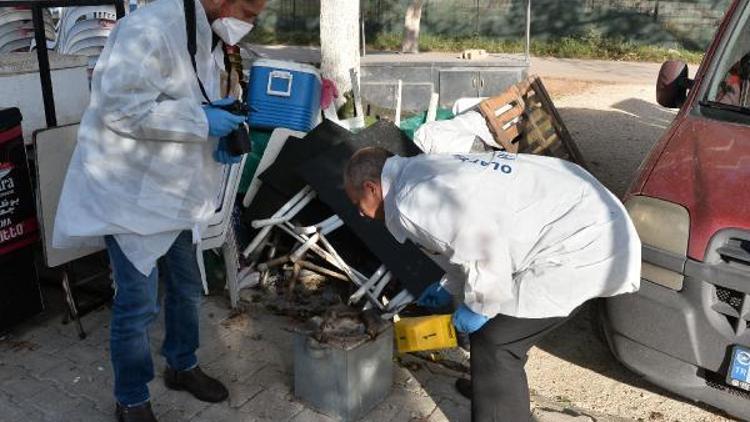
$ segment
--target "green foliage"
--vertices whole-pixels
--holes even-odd
[[[691,63],[699,63],[702,58],[702,52],[683,49],[676,49],[632,42],[620,37],[605,37],[593,29],[582,34],[554,39],[540,40],[532,39],[531,52],[532,56],[543,56],[563,58],[595,59],[625,61],[640,61],[659,62],[670,59],[678,59]],[[454,37],[441,35],[421,34],[419,42],[421,52],[460,52],[467,49],[484,49],[491,53],[522,53],[524,49],[524,41],[481,36],[465,37]],[[313,32],[300,32],[278,33],[267,30],[256,30],[244,41],[252,43],[267,44],[319,45],[319,35]],[[386,33],[368,41],[368,49],[388,51],[399,51],[401,46],[402,33]]]
[[[274,45],[283,44],[303,46],[315,46],[320,44],[319,31],[310,31],[279,32],[269,29],[258,27],[246,37],[242,41],[246,43],[268,45]]]
[[[702,52],[668,48],[635,43],[621,38],[613,38],[603,37],[592,30],[585,34],[546,40],[532,40],[530,53],[534,56],[546,56],[564,58],[594,59],[628,61],[644,61],[659,62],[670,59],[679,59],[692,63],[699,63],[702,58]],[[459,52],[468,49],[484,49],[491,53],[523,53],[525,45],[523,41],[509,40],[484,37],[452,37],[429,35],[421,35],[420,40],[420,51],[453,52]],[[396,51],[400,48],[401,40],[401,34],[384,34],[369,43],[369,47],[379,50],[391,50]]]

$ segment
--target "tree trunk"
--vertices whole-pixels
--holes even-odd
[[[360,61],[359,48],[360,33],[359,28],[360,6],[359,1],[351,0],[320,0],[320,35],[322,60],[321,65],[322,76],[334,81],[341,95],[337,101],[337,106],[341,106],[345,101],[343,94],[352,90],[350,75],[350,69],[355,68],[359,74]]]
[[[402,53],[419,53],[419,37],[422,11],[424,2],[424,0],[412,0],[412,3],[408,6],[405,17],[404,28],[404,33],[402,45]]]

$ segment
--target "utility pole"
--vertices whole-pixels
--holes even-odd
[[[404,31],[401,51],[404,53],[419,53],[419,38],[421,22],[421,18],[424,0],[412,0],[411,4],[407,7],[404,24]]]
[[[360,63],[359,41],[360,37],[360,2],[353,0],[321,0],[320,13],[321,69],[323,77],[333,80],[341,94],[336,105],[341,106],[345,101],[343,94],[352,90],[350,75],[350,70],[354,68],[359,75]]]

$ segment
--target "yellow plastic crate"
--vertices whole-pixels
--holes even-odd
[[[436,315],[421,317],[410,317],[402,318],[395,323],[395,333],[397,348],[400,353],[445,349],[452,348],[457,346],[457,339],[455,329],[451,321],[452,315]]]

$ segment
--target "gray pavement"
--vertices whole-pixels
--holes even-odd
[[[207,297],[203,305],[201,323],[202,336],[199,357],[202,367],[225,382],[230,390],[230,400],[219,404],[201,403],[185,393],[165,389],[161,375],[164,364],[157,351],[163,336],[163,321],[158,322],[150,333],[157,377],[150,385],[154,410],[161,422],[182,421],[318,421],[322,422],[335,420],[317,412],[294,398],[292,342],[294,327],[299,323],[290,318],[274,315],[260,306],[249,305],[245,313],[232,313],[223,297]],[[112,373],[109,361],[108,332],[109,310],[104,307],[85,317],[83,321],[89,332],[86,340],[78,340],[73,326],[61,324],[57,316],[36,319],[0,339],[0,421],[84,421],[114,421],[114,400],[112,396]],[[434,363],[404,354],[394,365],[394,386],[391,395],[362,420],[372,422],[395,421],[469,421],[469,401],[459,396],[452,386],[455,378],[461,374]],[[534,396],[535,416],[541,422],[590,421],[613,421],[618,419],[570,408],[540,396]]]
[[[201,320],[202,337],[199,355],[202,367],[226,382],[230,390],[229,402],[211,405],[194,400],[185,393],[166,390],[160,375],[165,363],[158,356],[158,347],[163,337],[163,326],[160,320],[151,333],[157,376],[151,385],[154,408],[161,421],[332,421],[293,397],[292,332],[298,321],[273,314],[259,305],[247,305],[247,313],[232,314],[224,297],[206,297]],[[109,309],[103,308],[83,318],[90,336],[79,341],[73,326],[61,324],[57,314],[36,318],[0,339],[0,421],[113,421],[114,405],[108,343]],[[592,171],[616,192],[622,193],[630,175],[652,144],[669,123],[671,112],[655,109],[650,99],[658,64],[626,63],[533,58],[531,72],[550,78],[611,82],[626,78],[631,85],[605,86],[556,101],[563,117],[592,166]],[[664,420],[719,420],[706,412],[664,397],[619,367],[592,335],[590,329],[577,318],[554,339],[531,352],[529,370],[535,419],[542,422],[613,421],[625,419],[601,414],[605,411],[648,421],[651,415],[673,415]],[[365,421],[469,421],[469,401],[459,396],[452,387],[455,378],[464,374],[407,354],[395,363],[393,393],[367,416]],[[296,48],[298,53],[314,57],[315,49]],[[580,339],[576,352],[572,354],[570,338]],[[639,410],[625,408],[638,402]],[[290,49],[277,53],[288,57]]]

